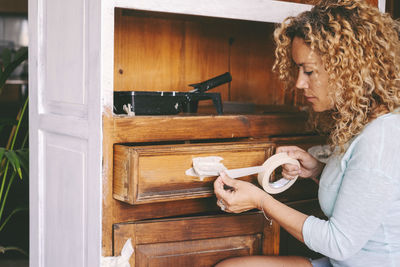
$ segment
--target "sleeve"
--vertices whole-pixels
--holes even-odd
[[[391,153],[387,154],[383,153],[385,146],[382,142],[386,143],[386,148],[391,145],[391,141],[375,137],[376,143],[372,142],[368,137],[359,142],[347,164],[331,217],[327,221],[311,216],[307,218],[303,226],[303,235],[305,243],[309,248],[335,260],[345,260],[359,251],[371,238],[381,224],[393,203],[398,197],[399,185],[397,180],[392,178],[393,172],[381,166],[399,166],[399,157]]]
[[[328,221],[322,220],[312,216],[308,217],[303,226],[303,235],[305,243],[309,248],[335,260],[345,260],[360,250],[367,242],[377,229],[388,210],[395,197],[395,187],[391,179],[375,171],[367,170],[351,170],[347,171],[341,188],[332,215]]]

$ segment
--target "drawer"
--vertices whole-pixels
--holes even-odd
[[[196,157],[219,156],[223,158],[222,163],[229,169],[261,165],[273,152],[274,145],[270,142],[250,141],[244,142],[211,143],[201,144],[185,144],[141,146],[119,145],[114,145],[114,162],[113,195],[115,199],[131,204],[152,203],[157,202],[188,199],[213,196],[213,182],[216,177],[206,178],[202,181],[199,177],[188,176],[184,173],[192,167],[192,159]],[[242,179],[256,183],[256,174]]]
[[[235,215],[230,214],[157,220],[129,223],[114,224],[113,233],[114,254],[119,256],[125,243],[130,237],[134,251],[129,263],[134,267],[145,266],[149,267],[154,266],[212,266],[223,259],[235,256],[260,255],[277,255],[279,250],[279,226],[274,222],[271,226],[260,211]]]

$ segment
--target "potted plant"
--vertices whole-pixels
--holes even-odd
[[[9,136],[5,144],[0,143],[0,234],[4,231],[6,226],[15,215],[21,212],[28,210],[28,203],[22,206],[15,206],[10,200],[13,189],[16,189],[15,184],[16,180],[22,179],[28,177],[29,166],[28,161],[29,157],[28,150],[28,134],[27,123],[28,125],[27,112],[28,98],[21,102],[21,105],[16,120],[4,119],[3,117],[0,121],[0,132],[4,137],[4,133]],[[3,49],[0,62],[0,96],[7,81],[16,68],[20,66],[28,57],[28,52],[27,47],[23,47],[16,51],[8,49]],[[16,251],[21,254],[28,255],[25,251],[19,247],[11,245],[3,244],[4,240],[0,239],[0,254],[12,251]]]

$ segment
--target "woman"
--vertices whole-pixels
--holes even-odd
[[[400,115],[398,111],[400,104],[400,53],[399,24],[361,0],[324,0],[311,10],[285,20],[275,31],[276,49],[275,69],[288,88],[296,87],[303,90],[306,98],[317,115],[314,120],[330,117],[329,123],[325,123],[325,130],[329,130],[330,143],[334,151],[326,166],[302,149],[295,147],[279,147],[276,152],[287,152],[290,157],[298,159],[302,167],[286,164],[283,169],[283,176],[290,179],[298,175],[303,178],[319,179],[319,203],[328,220],[322,220],[299,212],[281,203],[256,186],[244,181],[234,180],[222,173],[215,182],[214,186],[219,206],[227,212],[237,213],[256,208],[261,210],[309,248],[327,257],[312,261],[303,257],[255,256],[227,259],[216,266],[400,266]],[[224,185],[230,186],[234,190],[224,190]]]

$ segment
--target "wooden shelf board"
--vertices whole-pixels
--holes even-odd
[[[194,116],[138,116],[134,117],[122,116],[113,116],[113,129],[114,143],[147,142],[177,140],[227,139],[232,138],[241,138],[252,137],[256,138],[277,135],[288,135],[303,134],[307,132],[306,127],[307,116],[303,113],[290,113],[255,115],[212,115],[206,116],[202,115]]]

